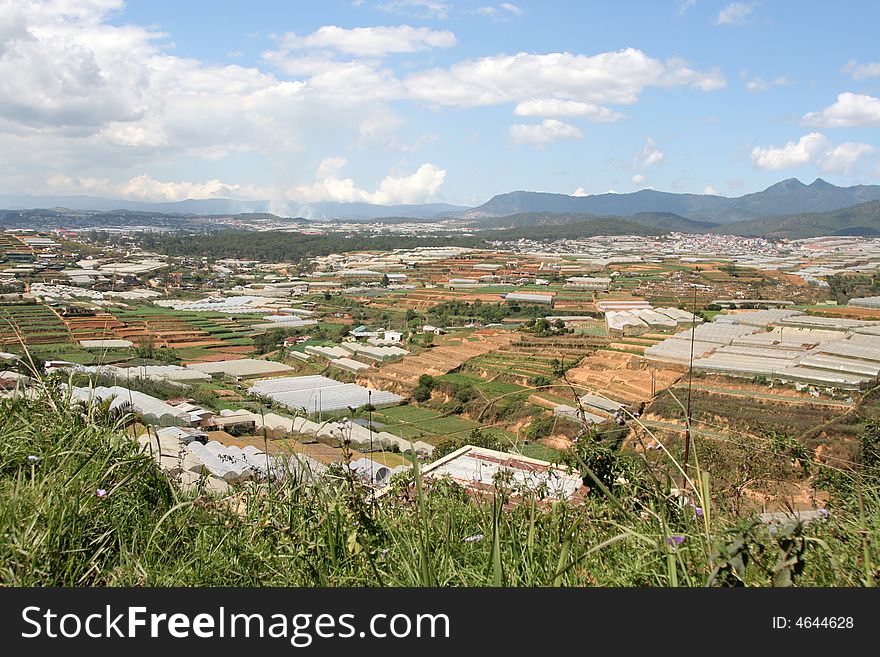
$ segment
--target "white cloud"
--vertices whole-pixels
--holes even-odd
[[[626,117],[623,114],[598,105],[577,101],[557,99],[533,99],[519,102],[514,110],[514,114],[518,116],[563,117],[578,117],[593,122],[614,122]]]
[[[633,176],[632,175],[631,182],[635,185],[640,185],[646,181],[646,176],[642,174],[637,174]]]
[[[732,2],[721,10],[715,20],[716,25],[722,25],[735,26],[744,24],[748,18],[754,11],[754,5],[742,2]]]
[[[648,56],[640,50],[629,48],[624,50],[601,53],[593,56],[565,53],[498,55],[459,62],[448,68],[438,68],[411,74],[403,82],[409,97],[447,106],[468,107],[517,102],[532,98],[563,98],[590,103],[634,104],[647,86],[670,87],[688,86],[706,91],[722,88],[726,83],[720,71],[699,72],[677,59],[664,62]]]
[[[445,180],[446,171],[430,163],[422,164],[412,175],[399,175],[389,174],[381,181],[377,190],[373,192],[358,188],[352,178],[339,179],[341,166],[337,166],[339,158],[335,158],[333,175],[322,177],[329,169],[324,166],[327,160],[323,161],[316,172],[316,181],[309,185],[298,185],[287,190],[285,196],[300,202],[336,201],[343,202],[364,202],[378,204],[407,204],[424,202],[437,193]]]
[[[572,194],[572,196],[577,197],[582,197],[587,196],[589,195],[587,191],[582,187],[577,187]]]
[[[377,5],[376,8],[386,12],[412,15],[421,18],[431,18],[444,19],[448,18],[451,8],[451,3],[441,0],[392,0]]]
[[[322,159],[316,171],[316,179],[323,179],[333,177],[338,177],[342,170],[347,165],[347,158],[340,156]]]
[[[664,154],[658,147],[654,139],[649,137],[646,141],[644,148],[636,155],[633,161],[634,166],[641,167],[648,167],[659,163],[664,159]]]
[[[855,60],[851,60],[841,69],[842,72],[850,74],[854,80],[860,80],[875,77],[880,77],[880,63],[876,62],[872,62],[864,64],[860,64]]]
[[[364,27],[349,29],[331,25],[322,27],[311,34],[302,37],[290,32],[284,34],[280,39],[280,48],[285,51],[310,48],[314,49],[327,48],[349,55],[368,57],[380,57],[391,54],[416,52],[437,48],[449,48],[457,44],[456,36],[450,31],[437,31],[422,27],[413,27],[408,25]]]
[[[768,170],[777,170],[811,163],[823,152],[829,148],[829,143],[826,137],[819,133],[810,133],[800,138],[798,142],[789,141],[783,147],[754,147],[751,154],[752,161],[758,168]]]
[[[112,183],[109,179],[77,178],[59,174],[48,179],[44,192],[57,194],[66,193],[81,193],[106,195],[110,197],[147,202],[174,202],[188,199],[217,198],[233,196],[240,198],[258,198],[266,191],[243,185],[228,183],[215,179],[202,182],[180,181],[161,181],[144,174],[119,183]]]
[[[678,8],[678,13],[681,15],[685,14],[686,12],[697,4],[698,0],[677,0]]]
[[[871,145],[863,143],[845,142],[825,153],[819,163],[820,168],[824,171],[832,173],[849,174],[856,166],[863,156],[873,153],[876,149]]]
[[[766,91],[773,86],[789,86],[794,83],[791,79],[785,76],[779,76],[770,81],[768,81],[759,76],[757,76],[746,82],[745,86],[748,91],[754,93]]]
[[[523,10],[518,6],[512,3],[504,2],[497,6],[488,5],[477,8],[476,13],[486,16],[496,21],[505,21],[514,16],[520,16],[524,14]]]
[[[719,193],[711,186],[707,186],[703,189],[702,194],[705,195],[719,195]]]
[[[582,138],[582,132],[574,126],[555,119],[546,119],[539,124],[515,124],[510,127],[510,135],[515,142],[521,144],[529,144],[541,146],[560,140],[578,140]]]
[[[758,168],[769,170],[777,170],[811,164],[815,164],[822,171],[834,173],[848,174],[854,169],[863,156],[874,152],[875,148],[869,144],[848,142],[835,146],[821,133],[810,133],[803,136],[796,142],[791,141],[780,147],[754,147],[751,154],[753,162]]]
[[[880,98],[873,97],[868,95],[845,92],[838,95],[836,102],[820,112],[807,113],[802,120],[803,125],[829,128],[840,127],[875,127],[880,126]]]

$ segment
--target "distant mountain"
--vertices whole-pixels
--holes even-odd
[[[74,228],[81,229],[109,227],[141,227],[168,228],[207,231],[230,226],[230,220],[238,220],[252,225],[261,223],[273,226],[305,224],[307,219],[283,217],[267,213],[247,213],[204,215],[173,213],[150,212],[135,210],[116,210],[96,212],[56,207],[44,209],[0,210],[0,227],[7,228]]]
[[[630,216],[645,212],[660,213],[672,213],[691,220],[718,223],[730,223],[768,216],[834,210],[874,200],[880,200],[880,185],[843,187],[838,187],[818,178],[808,186],[795,179],[787,179],[760,192],[733,198],[712,195],[680,194],[647,190],[625,194],[611,193],[578,197],[559,194],[520,191],[495,196],[486,203],[463,213],[461,217],[476,220],[527,213],[586,214],[602,216]]]
[[[449,215],[466,211],[468,207],[439,203],[432,203],[412,205],[376,205],[365,203],[322,202],[309,204],[298,204],[294,202],[275,202],[259,200],[254,201],[231,199],[189,199],[176,202],[151,203],[86,196],[50,196],[0,195],[0,209],[64,208],[82,211],[102,211],[125,210],[171,214],[202,215],[224,215],[246,213],[271,213],[284,216],[300,216],[315,220],[369,219],[390,216],[408,216],[416,218],[431,218]]]
[[[480,229],[503,228],[512,228],[534,226],[562,226],[582,223],[602,219],[607,223],[615,221],[636,224],[649,228],[657,229],[663,232],[677,232],[700,233],[709,232],[719,224],[711,222],[691,220],[673,213],[642,212],[627,217],[601,216],[580,213],[574,214],[565,213],[561,214],[542,212],[540,213],[524,213],[501,217],[485,219],[479,222]]]
[[[731,224],[716,228],[714,232],[720,232],[733,235],[783,237],[794,239],[835,235],[880,236],[880,201],[872,201],[849,207],[828,212],[802,213],[783,216],[771,217]]]

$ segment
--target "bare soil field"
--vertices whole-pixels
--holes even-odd
[[[583,359],[576,367],[569,370],[566,377],[570,382],[584,387],[583,392],[591,391],[602,394],[622,403],[632,403],[647,402],[651,400],[653,377],[655,393],[659,393],[679,380],[682,374],[672,370],[652,367],[648,362],[636,355],[605,350],[601,350]]]
[[[413,388],[421,375],[439,376],[457,368],[471,358],[509,345],[516,338],[515,333],[485,329],[471,333],[469,337],[447,336],[436,346],[420,353],[411,355],[377,369],[373,369],[359,377],[359,382],[383,389],[407,392]]]

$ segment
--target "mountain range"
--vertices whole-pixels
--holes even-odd
[[[609,193],[589,196],[571,196],[560,194],[518,191],[495,196],[484,204],[461,213],[462,218],[480,221],[490,217],[502,217],[526,213],[587,214],[598,216],[630,216],[645,212],[670,213],[692,220],[725,224],[771,216],[830,211],[880,199],[880,185],[835,186],[819,178],[809,185],[792,178],[777,183],[762,191],[731,198],[713,195],[681,194],[657,191],[648,189],[626,194]]]
[[[89,196],[37,196],[0,194],[0,209],[64,208],[77,211],[104,212],[119,210],[188,215],[228,215],[248,213],[270,213],[287,217],[302,217],[313,220],[364,220],[390,216],[404,216],[423,219],[450,215],[467,211],[469,207],[440,203],[413,204],[407,205],[377,205],[366,203],[321,202],[305,204],[290,202],[257,201],[221,198],[211,199],[190,199],[174,202],[163,202],[155,203]]]
[[[817,234],[834,234],[841,230],[855,231],[868,235],[880,229],[880,185],[835,186],[819,178],[807,185],[791,177],[761,191],[737,197],[663,192],[648,189],[626,194],[611,193],[585,196],[520,191],[497,195],[478,207],[472,208],[442,203],[404,205],[328,202],[304,204],[228,199],[193,199],[170,203],[151,203],[83,196],[42,196],[0,195],[0,208],[68,208],[75,211],[112,213],[118,211],[197,217],[201,223],[210,223],[212,216],[226,216],[245,213],[262,213],[324,221],[374,221],[401,222],[409,218],[423,221],[450,218],[469,221],[481,229],[521,228],[538,225],[555,226],[591,221],[627,218],[636,224],[663,231],[700,232],[721,232],[740,234],[803,236]]]

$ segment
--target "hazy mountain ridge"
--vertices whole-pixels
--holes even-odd
[[[717,227],[718,223],[703,221],[694,221],[673,213],[649,212],[638,213],[627,217],[615,216],[600,216],[582,213],[567,213],[557,214],[545,212],[539,213],[523,213],[500,217],[481,220],[478,224],[481,229],[491,229],[516,228],[536,226],[562,226],[601,220],[607,223],[615,221],[630,224],[636,224],[665,231],[688,232],[708,232]]]
[[[441,203],[393,205],[376,205],[365,203],[322,202],[306,204],[291,202],[253,201],[221,198],[215,199],[190,199],[174,202],[164,202],[154,203],[87,196],[37,196],[0,194],[0,209],[65,208],[76,211],[105,212],[120,210],[169,214],[194,215],[223,215],[253,213],[267,213],[287,217],[303,217],[314,220],[355,219],[370,219],[379,217],[408,215],[417,218],[430,218],[464,212],[468,207]]]
[[[752,236],[784,237],[794,239],[835,235],[880,236],[880,201],[872,201],[853,206],[826,212],[801,213],[775,217],[769,217],[726,225],[715,229],[713,232],[737,235]]]
[[[880,199],[880,185],[860,185],[849,187],[838,187],[818,178],[808,186],[794,178],[777,183],[762,191],[731,198],[711,195],[683,194],[646,190],[625,194],[611,193],[578,197],[559,194],[519,191],[495,196],[486,203],[464,213],[462,217],[479,220],[489,217],[504,216],[528,213],[589,214],[596,216],[630,216],[645,212],[672,213],[691,220],[718,223],[732,223],[770,216],[835,210]]]

